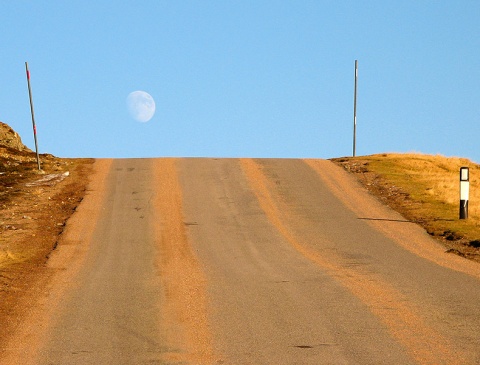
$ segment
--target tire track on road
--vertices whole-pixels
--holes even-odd
[[[241,159],[241,166],[263,210],[270,221],[297,251],[323,268],[338,280],[358,298],[383,322],[390,332],[407,350],[413,359],[420,364],[464,364],[465,360],[457,353],[449,340],[427,325],[417,309],[407,298],[379,276],[358,267],[354,268],[343,266],[341,258],[332,253],[318,252],[305,245],[301,237],[293,233],[286,222],[295,224],[297,219],[290,211],[289,207],[283,200],[277,189],[276,184],[268,178],[259,164],[251,159]]]

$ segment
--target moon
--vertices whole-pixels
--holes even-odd
[[[151,95],[144,91],[134,91],[128,95],[126,100],[128,109],[131,116],[136,120],[143,123],[148,122],[152,118],[155,113],[156,108],[154,99]]]

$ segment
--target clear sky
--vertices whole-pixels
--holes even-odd
[[[480,163],[480,0],[424,1],[342,1],[182,0],[106,1],[18,1],[0,1],[0,120],[11,125],[30,148],[34,148],[24,61],[29,63],[40,152],[65,157],[160,157],[164,156],[249,157],[303,157],[326,158],[352,155],[354,63],[358,59],[357,155],[390,152],[418,152],[466,157]],[[156,114],[146,123],[135,122],[127,108],[126,97],[136,90],[147,91],[156,101]]]

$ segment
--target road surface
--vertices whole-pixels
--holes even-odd
[[[2,364],[480,364],[480,266],[447,253],[416,226],[380,204],[366,193],[350,176],[328,161],[286,159],[119,159],[97,160],[87,196],[69,222],[56,251],[49,260],[49,268],[54,274],[45,293],[32,308],[30,317],[7,346]]]

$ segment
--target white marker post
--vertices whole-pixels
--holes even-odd
[[[468,219],[468,211],[469,189],[469,167],[460,167],[460,202],[459,219]]]
[[[30,81],[30,73],[28,68],[28,64],[29,63],[25,62],[26,72],[29,95],[31,112],[33,128],[34,138],[35,144],[36,154],[38,169],[40,172],[41,168],[39,156],[37,138],[36,127],[34,115],[34,111]]]

